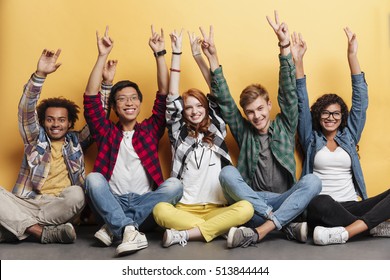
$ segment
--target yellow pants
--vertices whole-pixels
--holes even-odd
[[[160,202],[154,207],[153,214],[158,225],[165,228],[172,228],[178,230],[186,230],[198,227],[207,243],[216,237],[228,231],[232,227],[242,225],[251,219],[254,213],[254,210],[252,206],[248,201],[242,200],[229,206],[210,204],[203,205],[195,204],[190,205],[179,203],[174,206],[171,204],[164,202]]]

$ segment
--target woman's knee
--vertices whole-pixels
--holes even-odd
[[[245,222],[252,218],[254,214],[254,210],[253,205],[249,202],[245,200],[242,200],[236,203],[237,205],[241,210],[242,216],[245,221]]]
[[[333,200],[334,201],[329,195],[317,195],[312,199],[307,208],[309,214],[310,213],[325,213],[329,211],[333,204]]]

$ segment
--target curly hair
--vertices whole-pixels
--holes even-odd
[[[209,115],[209,105],[208,100],[204,93],[198,89],[192,88],[183,93],[182,97],[184,104],[189,96],[193,97],[197,99],[202,105],[205,109],[205,116],[203,120],[197,125],[195,126],[184,117],[184,120],[189,130],[189,133],[192,137],[197,138],[200,132],[204,134],[202,141],[208,143],[209,145],[213,145],[213,141],[215,135],[208,130],[209,126],[210,126],[211,122]]]
[[[116,101],[115,96],[116,98],[116,93],[124,88],[131,87],[135,89],[138,95],[138,99],[142,102],[142,98],[143,98],[142,94],[137,84],[128,80],[124,80],[116,83],[111,89],[109,97],[109,103],[110,107],[115,107],[116,105]]]
[[[348,111],[348,107],[342,98],[336,94],[335,94],[329,93],[331,94],[325,94],[318,98],[315,102],[311,107],[312,122],[313,130],[317,131],[321,131],[321,124],[320,126],[321,115],[322,111],[327,107],[333,104],[337,104],[340,105],[342,117],[339,129],[342,130],[347,126]]]
[[[73,129],[74,127],[75,122],[78,120],[79,106],[74,103],[73,101],[66,99],[62,97],[57,97],[55,98],[49,98],[42,100],[38,106],[37,107],[37,112],[38,118],[40,125],[44,127],[46,110],[49,108],[54,107],[59,108],[63,108],[67,109],[68,115],[68,119],[71,124],[70,128],[68,129]]]

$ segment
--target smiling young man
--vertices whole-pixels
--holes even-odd
[[[212,79],[212,87],[222,114],[240,148],[237,168],[228,165],[222,169],[219,177],[225,196],[230,203],[242,200],[246,200],[252,203],[255,213],[252,219],[247,223],[247,227],[231,228],[228,235],[227,248],[246,247],[261,241],[268,233],[275,229],[285,231],[289,239],[295,239],[302,242],[306,242],[307,236],[307,223],[290,223],[304,211],[311,199],[321,191],[321,182],[315,175],[309,174],[296,183],[295,176],[294,141],[298,118],[298,110],[295,79],[295,68],[290,51],[289,32],[286,24],[280,21],[275,11],[275,23],[267,16],[268,21],[278,38],[280,67],[278,100],[281,111],[273,121],[270,117],[272,106],[268,93],[263,86],[256,84],[250,85],[243,90],[240,96],[240,104],[247,118],[243,117],[231,95],[220,65],[216,63],[211,65]],[[216,61],[217,56],[214,44],[206,39],[203,48],[206,55],[211,56],[209,60]]]
[[[37,106],[43,84],[47,76],[57,70],[60,65],[57,60],[61,52],[60,48],[55,52],[44,49],[38,62],[37,69],[25,86],[23,94],[18,107],[18,114],[19,130],[24,143],[24,156],[19,176],[11,193],[0,186],[0,242],[22,240],[30,236],[34,237],[42,243],[72,243],[76,238],[76,233],[70,221],[84,208],[84,193],[82,188],[85,176],[83,149],[89,146],[91,142],[88,126],[84,126],[80,132],[72,131],[78,118],[79,107],[73,102],[64,98],[49,98],[44,100]]]
[[[128,254],[147,247],[148,243],[145,234],[138,230],[149,229],[156,225],[151,214],[155,205],[160,202],[176,203],[182,197],[182,184],[177,178],[170,178],[164,182],[158,156],[158,143],[165,130],[165,122],[166,96],[168,92],[168,71],[166,66],[163,34],[155,33],[152,27],[152,36],[148,42],[154,53],[157,65],[158,90],[154,104],[152,116],[139,123],[137,117],[140,111],[143,97],[137,84],[127,80],[116,83],[111,90],[109,101],[111,107],[119,118],[119,122],[115,124],[105,116],[99,95],[99,87],[106,60],[113,46],[113,41],[108,36],[108,28],[102,39],[97,35],[98,48],[99,54],[95,65],[90,75],[84,98],[85,117],[92,131],[92,135],[98,146],[98,153],[95,163],[93,172],[88,175],[86,181],[86,191],[97,214],[104,220],[104,224],[100,230],[96,232],[95,237],[106,246],[111,246],[115,238],[122,241],[116,249],[117,256]]]

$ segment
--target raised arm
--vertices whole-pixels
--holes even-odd
[[[347,50],[348,59],[350,70],[352,75],[360,74],[361,70],[359,62],[357,57],[358,43],[356,38],[356,34],[351,31],[347,26],[345,29],[344,27],[345,34],[347,35],[348,41],[348,52]]]
[[[158,94],[166,95],[168,94],[169,86],[169,77],[165,57],[166,51],[165,49],[164,32],[162,28],[160,34],[155,31],[152,24],[151,29],[152,34],[149,40],[149,45],[153,51],[156,59],[157,68],[157,72]]]
[[[58,49],[56,52],[47,50],[48,49],[44,49],[41,55],[37,64],[37,69],[35,72],[36,75],[42,78],[46,78],[48,74],[50,74],[56,71],[61,65],[62,64],[57,62],[59,56],[61,52],[61,49]]]
[[[39,133],[39,126],[40,128],[38,117],[36,111],[36,107],[42,87],[46,77],[50,74],[54,72],[60,67],[61,63],[57,62],[59,56],[61,52],[61,48],[55,51],[44,49],[38,61],[36,70],[25,86],[21,99],[18,106],[18,119],[19,131],[25,144],[35,140]]]
[[[209,35],[201,26],[200,28],[203,38],[201,46],[203,52],[206,56],[209,62],[211,72],[214,72],[220,66],[216,48],[215,46],[214,37],[214,31],[213,26],[210,26],[209,33]]]
[[[290,47],[293,58],[296,68],[296,79],[300,79],[305,77],[304,69],[303,58],[307,48],[306,42],[305,42],[301,33],[297,34],[294,32],[291,37],[291,47]]]
[[[192,54],[208,86],[211,93],[211,78],[209,66],[207,64],[202,55],[201,46],[202,41],[200,37],[195,35],[194,31],[193,33],[188,32],[188,34],[190,42]]]
[[[306,42],[305,42],[301,33],[298,34],[294,32],[291,37],[291,51],[296,68],[296,79],[298,102],[298,110],[299,114],[298,119],[298,132],[299,140],[305,152],[307,151],[308,146],[310,143],[310,139],[312,132],[312,119],[310,110],[307,90],[305,72],[304,74],[303,58],[307,48]]]
[[[352,105],[350,109],[347,121],[348,122],[347,126],[356,144],[359,142],[365,125],[366,119],[366,112],[368,108],[368,89],[367,84],[365,80],[365,75],[362,73],[357,56],[358,44],[356,34],[351,31],[347,26],[344,30],[347,36],[348,40],[348,61],[350,69],[352,82]]]
[[[108,56],[111,51],[113,47],[113,40],[109,37],[108,32],[108,26],[107,26],[103,37],[99,37],[98,30],[96,33],[97,42],[98,50],[98,57],[89,77],[89,78],[85,93],[87,95],[97,95],[99,91],[104,69]]]
[[[271,21],[273,20],[268,16],[266,17],[270,25],[273,29],[279,41],[278,45],[280,49],[280,54],[284,56],[288,55],[290,52],[290,42],[289,38],[290,38],[288,27],[286,23],[282,22],[280,22],[278,12],[274,10],[275,22]]]
[[[182,29],[179,34],[175,29],[170,35],[171,40],[172,52],[171,66],[170,70],[171,72],[169,82],[169,94],[173,96],[179,95],[180,73],[180,67],[182,48]]]

